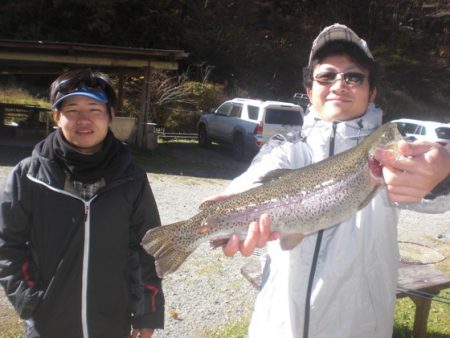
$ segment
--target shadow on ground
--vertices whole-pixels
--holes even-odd
[[[26,157],[31,155],[32,147],[28,146],[22,146],[2,145],[0,143],[0,166],[13,166],[17,164],[20,160]]]
[[[244,172],[248,167],[250,163],[250,159],[244,162],[239,162],[233,159],[231,155],[231,150],[226,147],[217,145],[213,145],[207,149],[200,148],[196,143],[176,142],[158,144],[157,150],[135,151],[134,153],[135,157],[139,164],[145,168],[148,172],[165,174],[190,176],[207,178],[226,179],[232,179]]]
[[[232,179],[239,175],[247,169],[250,163],[250,159],[244,162],[238,162],[232,158],[230,149],[214,144],[209,149],[201,149],[196,142],[168,142],[159,144],[156,150],[145,150],[133,149],[133,153],[136,160],[147,172],[162,174],[192,176],[197,177],[221,179]],[[0,166],[13,166],[18,163],[21,159],[31,155],[32,150],[36,141],[31,140],[27,142],[15,142],[11,140],[0,139]]]

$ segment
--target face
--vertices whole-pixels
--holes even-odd
[[[79,152],[87,154],[95,153],[101,149],[103,141],[106,137],[111,120],[108,111],[106,104],[84,96],[74,96],[64,99],[59,110],[53,114],[55,122],[62,132],[66,140],[71,144],[76,147]]]
[[[313,77],[323,72],[329,71],[339,73],[343,73],[352,72],[364,74],[365,77],[361,85],[349,85],[344,82],[343,75],[338,75],[336,81],[330,84],[323,83],[313,80],[311,88],[307,88],[307,93],[313,106],[323,120],[331,122],[337,120],[342,121],[354,119],[364,114],[367,109],[368,104],[374,100],[376,95],[376,90],[370,91],[368,79],[368,71],[354,63],[347,55],[335,55],[326,57],[314,68]]]

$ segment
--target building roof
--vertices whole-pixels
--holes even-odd
[[[11,40],[0,39],[0,62],[2,74],[18,73],[26,74],[47,73],[60,73],[63,69],[71,66],[82,67],[93,67],[110,72],[116,72],[122,70],[135,70],[150,66],[152,68],[172,70],[178,69],[178,61],[186,59],[189,54],[181,50],[172,50],[137,48],[79,43]]]

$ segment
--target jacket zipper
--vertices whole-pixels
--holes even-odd
[[[308,283],[305,304],[304,324],[303,329],[303,338],[308,338],[309,336],[310,313],[311,303],[311,297],[313,284],[316,270],[318,261],[318,256],[320,251],[324,230],[320,230],[318,233],[312,261],[310,273]],[[330,136],[329,149],[329,157],[333,156],[335,151],[335,140],[337,125],[340,121],[333,121],[332,128],[332,132]]]
[[[90,206],[92,199],[88,201],[84,201],[85,210],[84,233],[83,261],[82,272],[82,288],[81,311],[81,318],[82,322],[83,338],[88,338],[89,336],[88,330],[87,313],[87,301],[88,275],[89,259],[90,251],[89,253],[90,243]]]

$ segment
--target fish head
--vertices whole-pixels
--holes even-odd
[[[377,179],[381,179],[382,177],[383,160],[392,160],[401,156],[398,145],[403,138],[395,123],[387,123],[381,127],[370,136],[373,140],[368,153],[369,155],[369,167],[372,176]]]

